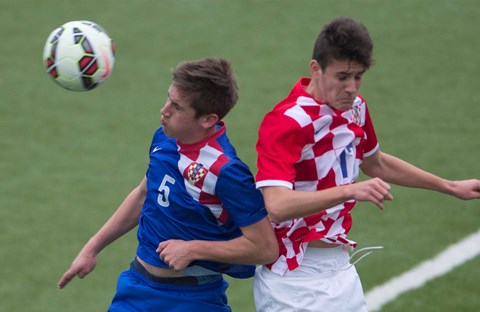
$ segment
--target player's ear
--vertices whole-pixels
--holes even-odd
[[[201,123],[204,128],[210,128],[214,126],[219,120],[219,119],[218,115],[214,114],[209,114],[201,117]]]
[[[312,59],[310,62],[309,66],[311,75],[312,77],[317,78],[322,74],[322,70],[320,65],[317,60]]]

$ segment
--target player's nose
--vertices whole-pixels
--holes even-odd
[[[163,116],[167,116],[168,118],[169,110],[169,102],[168,100],[160,110],[160,112]]]
[[[358,90],[358,85],[356,80],[354,79],[350,79],[346,82],[345,91],[349,93],[349,94],[353,94],[357,92]]]

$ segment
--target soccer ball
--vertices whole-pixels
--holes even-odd
[[[78,91],[86,91],[94,89],[106,81],[111,74],[114,67],[115,59],[115,47],[113,42],[105,30],[97,24],[89,21],[72,21],[66,23],[53,31],[49,36],[44,46],[43,57],[45,67],[47,72],[54,80],[59,85],[69,90]]]

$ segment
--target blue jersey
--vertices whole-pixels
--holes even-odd
[[[193,144],[183,144],[165,135],[162,128],[157,129],[150,148],[150,161],[146,176],[148,190],[139,222],[137,255],[146,262],[158,267],[168,268],[155,251],[159,243],[170,239],[222,241],[233,239],[242,235],[240,228],[257,222],[267,215],[262,195],[256,188],[253,177],[249,169],[237,156],[235,150],[227,138],[224,122],[219,122],[216,133],[204,140]],[[238,265],[204,261],[195,261],[190,265],[196,265],[214,271],[242,278],[254,276],[255,265]]]

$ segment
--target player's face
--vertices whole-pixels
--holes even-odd
[[[312,77],[312,82],[307,90],[314,98],[327,104],[333,108],[343,111],[347,110],[351,108],[361,84],[363,75],[366,70],[363,66],[358,63],[349,61],[334,61],[326,67],[323,71],[317,61],[312,60],[310,66]]]
[[[195,118],[195,111],[190,105],[190,101],[180,93],[178,89],[172,84],[168,90],[168,97],[165,104],[161,110],[161,118],[160,122],[163,127],[164,133],[169,137],[177,139],[184,144],[188,144],[196,142],[199,140],[198,136],[202,131],[201,123],[200,119]]]

